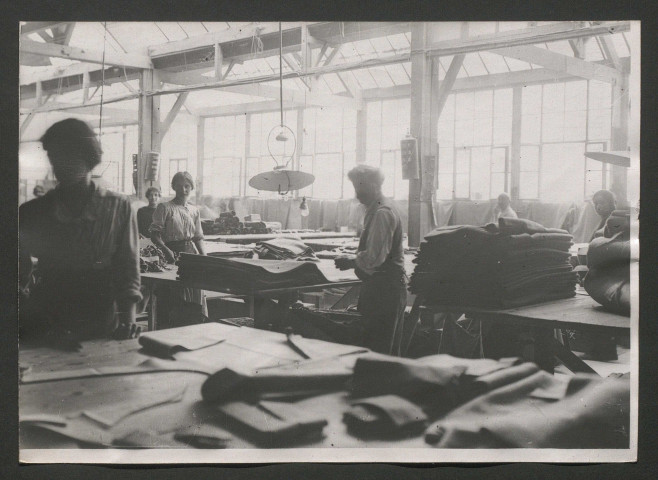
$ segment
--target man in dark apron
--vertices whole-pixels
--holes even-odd
[[[335,261],[337,268],[343,270],[354,268],[357,275],[363,282],[357,307],[363,317],[365,328],[364,344],[372,350],[382,353],[392,353],[396,328],[402,320],[406,303],[406,276],[404,267],[403,234],[400,216],[392,203],[383,196],[381,188],[385,177],[380,169],[366,165],[358,165],[347,174],[354,186],[357,199],[366,206],[364,228],[356,255],[339,257]]]

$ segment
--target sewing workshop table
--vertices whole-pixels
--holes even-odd
[[[292,232],[288,233],[255,234],[233,235],[205,235],[204,240],[207,242],[222,242],[234,244],[247,244],[279,238],[288,238],[295,237],[302,240],[311,239],[325,239],[352,238],[356,237],[356,232],[301,232],[297,233]]]
[[[572,372],[597,373],[569,349],[568,338],[562,343],[555,338],[554,331],[559,330],[570,329],[604,335],[628,335],[630,331],[630,317],[608,312],[587,294],[579,293],[575,297],[509,309],[491,309],[466,306],[438,305],[425,305],[425,307],[437,312],[445,312],[464,313],[483,322],[502,323],[527,328],[535,332],[535,362],[548,370],[552,370],[552,357],[557,357]]]
[[[171,437],[176,430],[211,422],[223,430],[224,426],[208,404],[201,401],[201,386],[209,373],[225,368],[239,369],[288,364],[303,360],[302,356],[287,345],[285,334],[248,328],[223,325],[227,330],[238,334],[227,334],[225,341],[193,352],[178,352],[175,360],[162,360],[146,355],[137,340],[112,341],[108,340],[84,342],[79,352],[64,352],[42,347],[31,347],[21,344],[19,355],[23,381],[19,389],[19,417],[23,422],[30,417],[47,415],[67,418],[70,422],[82,412],[119,404],[126,405],[126,416],[115,424],[102,429],[95,425],[95,430],[114,438],[138,429]],[[306,447],[427,447],[421,435],[401,440],[362,440],[350,435],[342,419],[343,412],[349,408],[349,393],[344,391],[324,394],[297,403],[304,412],[316,413],[327,419],[328,424],[324,429],[325,438],[301,446]],[[78,448],[85,444],[58,434],[21,424],[21,449],[38,448]],[[339,350],[347,354],[342,357],[350,364],[367,351],[355,348],[351,354],[345,351],[346,346],[314,340],[314,350],[336,354]],[[184,388],[182,400],[138,410],[135,406],[146,403],[155,396]],[[141,363],[150,359],[157,362],[160,372],[108,375],[107,372],[132,371]],[[229,430],[224,430],[230,439],[227,448],[255,448],[256,445]],[[192,362],[202,367],[205,373],[189,368]],[[185,371],[181,363],[186,361],[190,371]],[[65,379],[61,376],[78,377]],[[181,371],[168,371],[177,368]]]
[[[295,295],[301,292],[321,291],[325,289],[329,289],[358,286],[362,283],[351,270],[343,272],[343,279],[318,284],[289,286],[284,288],[266,289],[261,288],[248,291],[235,291],[225,285],[212,287],[207,284],[199,285],[182,281],[177,278],[177,267],[173,266],[172,269],[164,272],[141,273],[142,282],[151,289],[151,306],[148,317],[148,331],[157,329],[157,295],[153,295],[158,284],[162,285],[197,288],[216,293],[211,294],[209,298],[244,298],[249,310],[249,317],[254,318],[258,322],[256,316],[256,305],[261,299],[275,298],[281,302],[290,302]],[[333,260],[320,260],[319,263],[329,268],[333,267]]]

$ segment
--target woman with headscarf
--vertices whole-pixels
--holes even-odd
[[[58,182],[57,187],[44,195],[23,204],[19,209],[20,261],[20,275],[22,282],[36,277],[22,297],[20,327],[22,338],[52,339],[54,345],[75,346],[79,340],[112,336],[116,338],[130,338],[140,334],[135,322],[135,305],[141,299],[139,265],[137,221],[128,199],[124,196],[103,189],[91,180],[91,170],[101,162],[102,151],[98,139],[89,125],[82,121],[71,118],[53,124],[46,132],[41,140]],[[38,274],[33,276],[32,259],[36,257]]]
[[[152,222],[150,227],[151,239],[156,246],[160,247],[169,263],[176,263],[176,254],[181,252],[205,255],[200,215],[198,208],[188,202],[191,193],[194,188],[194,180],[188,172],[178,172],[173,176],[171,185],[176,194],[175,198],[170,201],[158,204],[153,215]],[[173,326],[177,323],[188,323],[191,317],[199,318],[198,314],[207,315],[203,291],[198,289],[170,287],[160,288],[156,294],[162,303],[160,310],[163,314],[160,321],[167,326],[167,316],[169,326]],[[175,320],[182,315],[185,319]]]

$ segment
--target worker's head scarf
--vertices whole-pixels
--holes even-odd
[[[85,122],[74,118],[69,118],[55,123],[46,131],[41,140],[44,150],[50,154],[55,153],[59,154],[58,157],[67,158],[81,158],[90,170],[100,163],[102,154],[102,149],[95,133],[91,127]]]
[[[184,182],[186,181],[190,183],[192,187],[193,190],[195,186],[193,178],[190,173],[186,172],[188,171],[184,171],[182,172],[178,172],[173,176],[171,184],[172,188],[174,188],[177,183],[180,182]]]

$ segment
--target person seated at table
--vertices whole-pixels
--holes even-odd
[[[364,225],[356,255],[338,257],[335,261],[337,268],[344,270],[354,268],[357,275],[363,282],[358,303],[358,311],[362,314],[365,327],[365,345],[372,350],[382,353],[389,353],[393,351],[395,334],[403,317],[407,297],[406,288],[406,277],[404,265],[404,252],[402,244],[402,226],[400,215],[390,201],[383,196],[382,187],[384,176],[380,169],[362,164],[357,166],[348,173],[348,177],[353,184],[357,198],[366,208]]]
[[[175,198],[170,201],[158,204],[152,218],[150,229],[152,242],[160,248],[169,263],[176,263],[176,254],[181,252],[205,255],[204,240],[199,211],[196,206],[189,203],[189,198],[194,186],[194,180],[188,172],[178,172],[173,176],[171,185],[176,194]],[[207,311],[203,291],[198,289],[177,287],[159,287],[156,294],[160,303],[159,308],[160,324],[170,326],[179,326],[190,322],[194,323],[193,318],[199,319],[201,315],[207,315]]]
[[[517,214],[511,207],[511,200],[509,194],[502,192],[497,198],[497,203],[494,209],[493,216],[493,222],[498,223],[498,218],[518,218]]]
[[[141,235],[146,238],[150,238],[150,231],[149,229],[152,222],[153,213],[154,213],[161,196],[161,190],[157,187],[149,187],[146,191],[145,196],[149,202],[147,206],[141,207],[137,212],[137,217],[140,236]]]
[[[219,215],[213,206],[214,202],[212,196],[208,195],[204,195],[201,199],[201,205],[199,208],[200,216],[202,220],[215,220]]]
[[[101,162],[102,149],[94,131],[83,121],[70,118],[53,124],[44,134],[41,141],[59,183],[55,189],[22,205],[19,210],[19,270],[22,292],[20,327],[21,338],[47,340],[55,346],[74,347],[81,340],[104,337],[129,338],[138,336],[140,329],[135,323],[135,305],[141,299],[137,221],[128,198],[100,187],[91,180],[91,170]],[[37,259],[37,274],[33,270],[32,257]]]
[[[600,223],[591,237],[590,241],[598,237],[603,236],[603,231],[605,227],[607,219],[609,218],[613,211],[615,211],[617,207],[617,202],[614,193],[608,190],[599,190],[592,196],[592,202],[598,215],[601,219]]]

